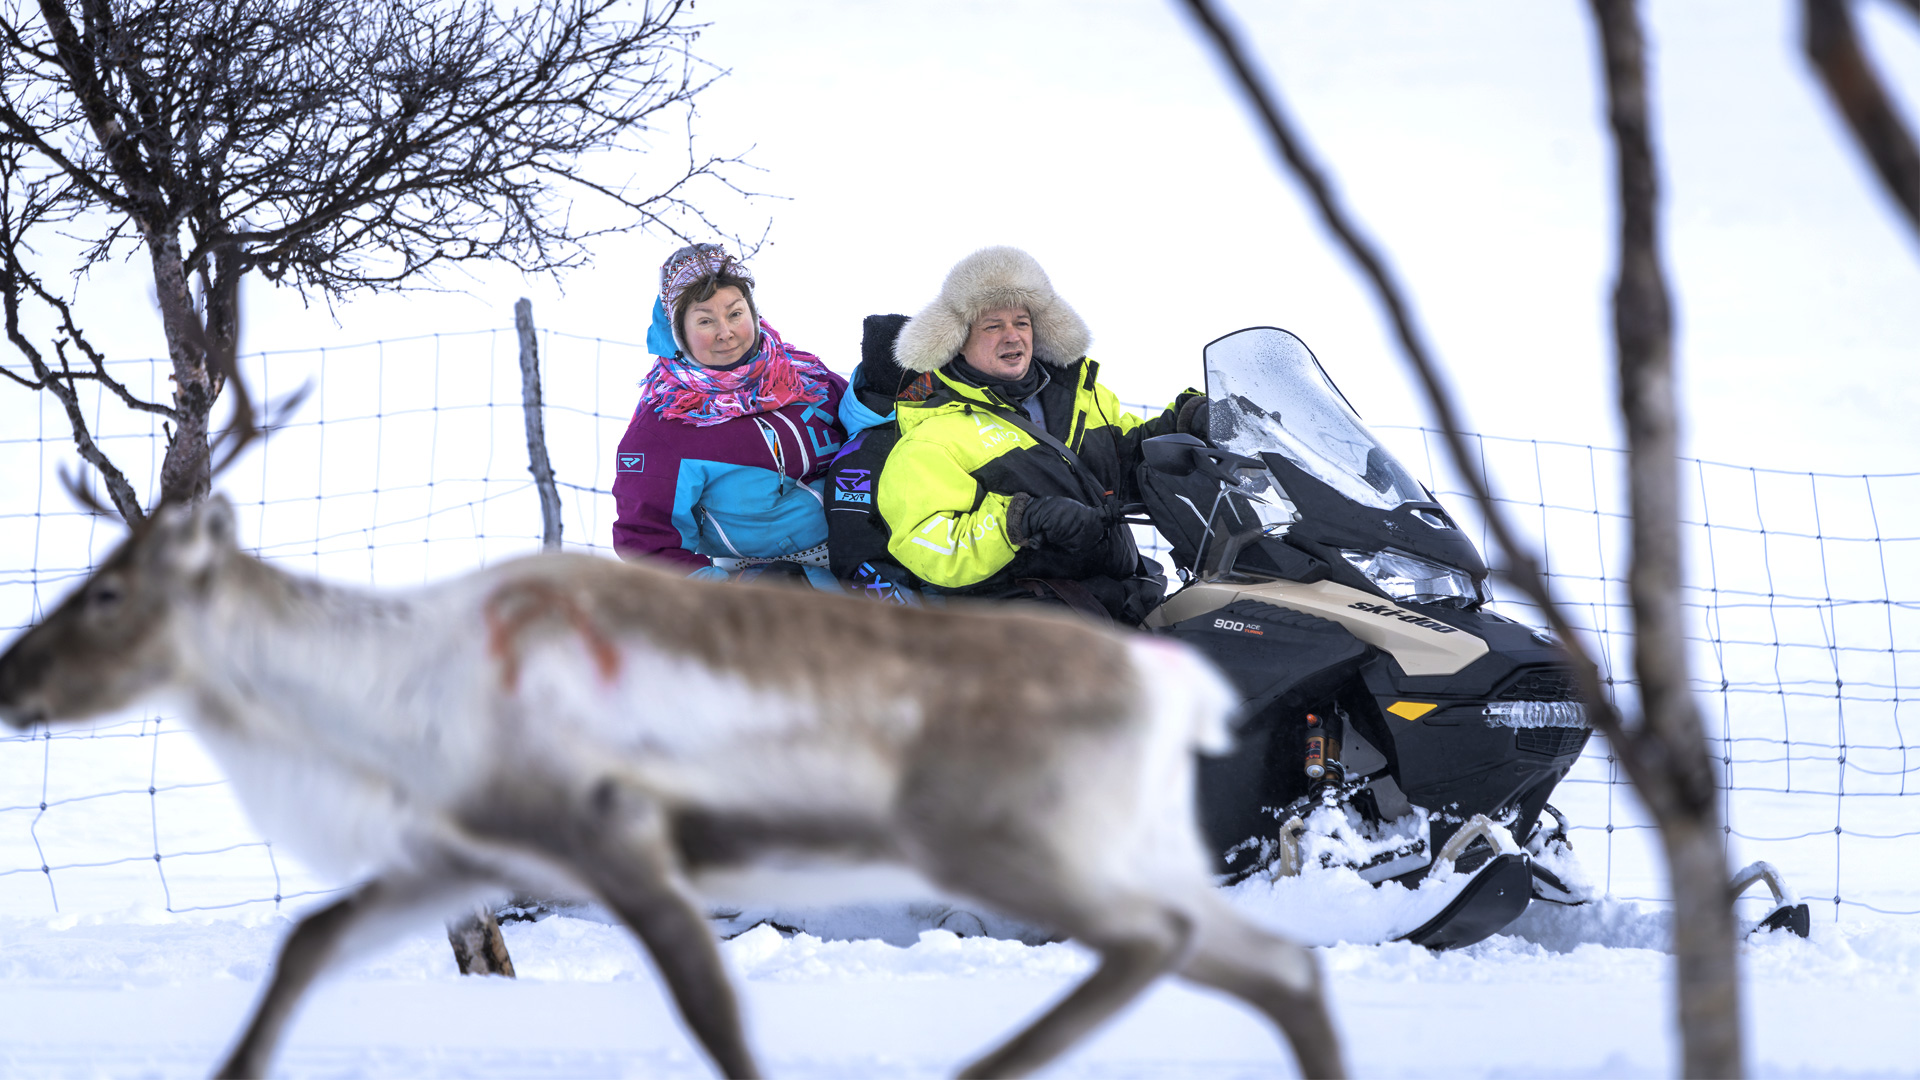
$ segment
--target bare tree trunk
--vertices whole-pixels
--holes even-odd
[[[64,0],[40,0],[38,5],[73,93],[123,193],[112,197],[116,207],[133,221],[144,238],[153,269],[155,290],[174,370],[176,417],[161,470],[161,501],[192,503],[204,498],[210,488],[208,418],[219,387],[206,362],[204,343],[192,328],[199,327],[179,235],[182,223],[171,214],[165,194],[156,184],[136,140],[123,127],[97,65],[96,46],[113,25],[114,13],[98,0],[83,0],[90,37],[80,33]]]
[[[191,504],[205,498],[211,488],[209,441],[211,411],[219,389],[192,327],[200,326],[177,235],[149,235],[148,243],[156,294],[173,369],[174,406],[180,418],[168,434],[168,446],[161,466],[159,499],[165,502]]]
[[[1630,732],[1644,776],[1635,784],[1659,826],[1676,905],[1674,948],[1684,1076],[1705,1078],[1743,1075],[1735,924],[1717,795],[1718,780],[1691,688],[1681,592],[1683,577],[1679,524],[1678,413],[1673,373],[1671,304],[1658,253],[1658,188],[1651,137],[1644,41],[1634,0],[1590,0],[1599,28],[1617,158],[1621,238],[1614,313],[1620,401],[1628,444],[1632,558],[1628,585],[1636,625],[1633,648],[1643,714],[1640,729]]]

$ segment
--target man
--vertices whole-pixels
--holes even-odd
[[[1189,391],[1160,417],[1146,422],[1129,412],[1097,381],[1098,365],[1084,355],[1091,336],[1082,319],[1058,296],[1038,262],[1018,248],[993,247],[972,254],[952,268],[937,298],[901,329],[893,350],[898,366],[915,377],[896,401],[897,438],[874,485],[874,506],[885,527],[887,556],[920,580],[925,591],[993,598],[1029,598],[1061,603],[1090,615],[1136,625],[1163,595],[1164,582],[1155,565],[1140,556],[1119,510],[1133,498],[1142,440],[1194,425],[1205,397]]]

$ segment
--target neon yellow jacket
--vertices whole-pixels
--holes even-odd
[[[944,368],[933,373],[933,393],[924,400],[896,403],[900,435],[877,484],[876,507],[890,529],[889,554],[924,581],[941,589],[992,594],[1027,578],[1122,579],[1136,575],[1141,563],[1127,527],[1119,521],[1119,506],[1135,498],[1134,482],[1142,439],[1174,430],[1174,408],[1149,422],[1121,407],[1115,395],[1097,383],[1098,363],[1084,358],[1069,366],[1049,368],[1050,382],[1038,394],[1048,430],[1080,458],[1079,467],[1025,431],[1010,417],[1018,412],[990,390],[951,379]],[[1110,511],[1113,522],[1103,543],[1093,552],[1074,554],[1026,544],[1019,525],[1025,497],[1066,496]]]

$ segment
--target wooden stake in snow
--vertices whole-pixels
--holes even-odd
[[[499,975],[513,979],[515,973],[495,913],[483,904],[464,920],[447,923],[449,938],[461,974],[478,975]]]
[[[529,466],[539,493],[543,522],[543,548],[559,550],[562,536],[561,507],[544,437],[543,408],[535,328],[532,321],[530,299],[520,297],[514,308],[522,381],[523,408],[528,444]],[[447,932],[460,971],[464,974],[514,976],[513,966],[494,911],[482,906],[467,918],[447,923]]]
[[[544,527],[543,546],[550,551],[560,549],[562,536],[561,507],[544,437],[543,413],[536,334],[532,320],[530,299],[520,298],[515,306],[515,319],[519,342],[519,356],[522,375],[522,394],[529,455],[529,470],[533,475],[539,494]]]

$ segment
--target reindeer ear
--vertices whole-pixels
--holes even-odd
[[[207,541],[219,549],[237,549],[237,543],[234,510],[229,500],[222,494],[212,494],[203,503],[198,512],[201,528]]]
[[[194,508],[171,506],[162,509],[155,526],[158,531],[156,557],[175,572],[191,575],[204,571],[221,556],[236,547],[233,508],[225,498],[216,495]]]

